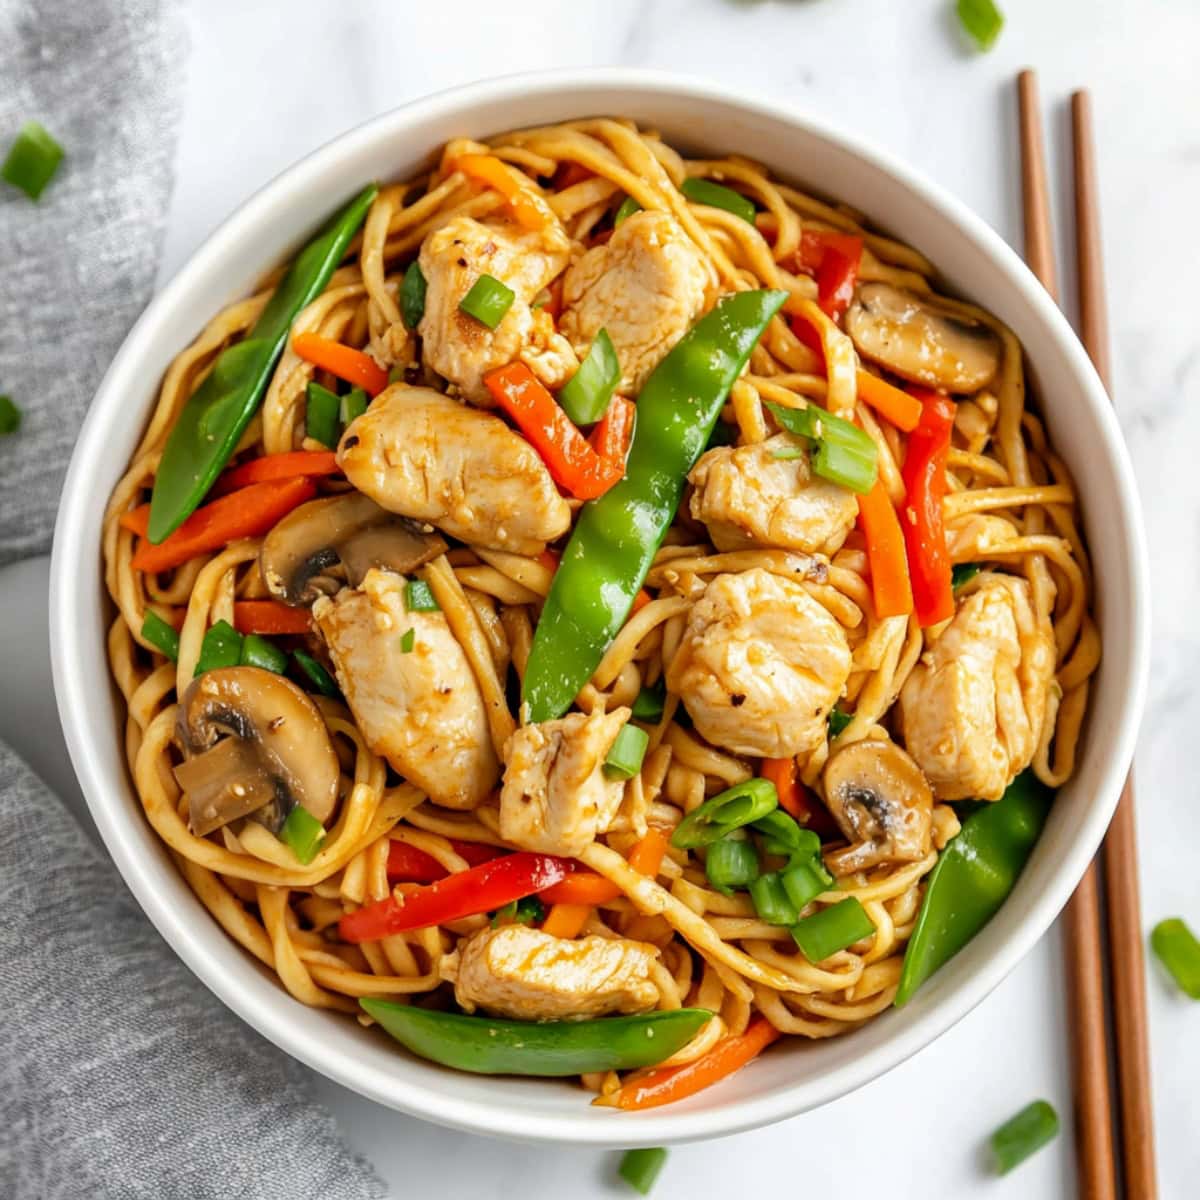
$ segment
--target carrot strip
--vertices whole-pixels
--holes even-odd
[[[156,545],[144,539],[132,559],[133,568],[149,574],[178,566],[196,556],[220,548],[237,539],[263,535],[287,513],[316,494],[316,485],[309,478],[296,477],[289,479],[260,482],[219,498],[198,509],[161,543]],[[149,504],[124,515],[120,524],[145,538],[149,517]]]
[[[915,429],[922,415],[922,404],[919,399],[892,385],[883,379],[860,368],[857,373],[857,396],[901,431],[910,432]]]
[[[799,822],[804,823],[806,814],[800,793],[797,778],[797,765],[794,757],[779,759],[763,759],[759,774],[775,786],[780,805],[785,811]]]
[[[542,931],[553,936],[565,939],[572,939],[578,936],[586,924],[592,910],[589,904],[556,903],[551,908],[542,925]]]
[[[334,451],[308,451],[300,450],[268,455],[253,459],[225,472],[217,479],[209,493],[210,498],[226,494],[251,484],[300,476],[311,477],[329,476],[340,471]]]
[[[576,872],[539,894],[539,898],[558,907],[564,905],[578,905],[590,907],[610,902],[622,895],[621,890],[607,879],[595,872]],[[651,828],[647,833],[631,850],[628,860],[632,868],[649,878],[657,876],[668,846],[668,838],[659,830]]]
[[[552,215],[544,200],[534,192],[532,183],[518,171],[492,155],[466,154],[454,160],[452,168],[492,188],[505,198],[517,223],[526,229],[537,230],[544,228],[550,221]]]
[[[614,395],[601,419],[588,437],[588,442],[600,457],[619,465],[623,470],[633,436],[636,412],[636,405],[625,397]]]
[[[871,493],[857,496],[859,511],[859,523],[865,536],[875,610],[878,618],[906,615],[913,611],[913,597],[908,568],[905,543],[899,520],[882,479],[877,479]]]
[[[292,337],[291,347],[298,356],[306,361],[324,369],[351,384],[363,387],[373,398],[388,386],[388,373],[368,355],[361,351],[315,334],[305,332]]]
[[[234,602],[234,625],[237,631],[244,634],[275,635],[301,635],[311,631],[311,614],[307,608],[292,607],[275,600],[245,600]]]

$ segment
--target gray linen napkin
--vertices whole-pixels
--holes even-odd
[[[373,1200],[387,1193],[372,1169],[345,1146],[329,1114],[312,1102],[305,1071],[236,1019],[174,956],[139,910],[109,861],[97,851],[62,804],[5,745],[0,746],[0,1195],[9,1200],[233,1200]]]

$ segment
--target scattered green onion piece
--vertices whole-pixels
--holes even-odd
[[[682,820],[671,836],[671,844],[680,849],[693,849],[708,845],[724,837],[733,830],[756,821],[778,807],[778,796],[774,785],[766,779],[753,778],[730,788],[697,807]]]
[[[668,1157],[668,1152],[664,1147],[631,1149],[623,1155],[618,1169],[619,1175],[636,1191],[643,1195],[648,1195],[653,1187]]]
[[[584,360],[577,371],[558,394],[559,403],[576,426],[587,426],[599,421],[608,407],[621,375],[620,367],[611,338],[605,329],[601,329],[594,339]]]
[[[491,928],[496,928],[505,923],[513,923],[525,925],[540,924],[545,916],[545,907],[537,896],[528,896],[517,900],[511,901],[494,912],[491,919]]]
[[[426,303],[427,282],[418,261],[414,260],[409,266],[404,274],[399,293],[399,303],[403,325],[410,330],[416,330],[424,314]]]
[[[657,723],[662,717],[664,711],[666,691],[664,681],[660,679],[654,686],[641,688],[632,706],[632,714],[635,719],[652,723]]]
[[[279,839],[291,848],[299,862],[305,865],[310,864],[324,840],[325,830],[319,821],[301,805],[297,804],[293,807],[280,830]]]
[[[146,609],[140,635],[173,662],[178,660],[180,636],[178,632],[151,609]]]
[[[1192,999],[1200,1001],[1200,943],[1183,920],[1179,918],[1170,918],[1157,923],[1151,934],[1151,946],[1162,964],[1169,972],[1181,990]]]
[[[336,698],[341,694],[335,679],[320,662],[304,651],[296,650],[292,656],[294,661],[306,680],[319,694]]]
[[[364,414],[368,406],[368,398],[365,391],[359,387],[355,387],[340,398],[340,420],[343,428]]]
[[[0,435],[6,435],[14,433],[19,429],[22,417],[21,410],[9,396],[0,394]]]
[[[831,887],[834,881],[819,858],[812,861],[794,863],[781,872],[780,879],[786,896],[798,912],[802,911],[811,901]]]
[[[864,457],[876,455],[875,444],[867,433],[852,423],[829,412],[812,402],[803,408],[793,410],[768,401],[767,406],[781,428],[794,435],[803,437],[812,441],[838,445],[856,451]]]
[[[755,206],[750,199],[738,192],[725,186],[705,179],[689,178],[682,184],[680,191],[691,201],[727,211],[741,218],[751,224],[755,222]]]
[[[618,227],[629,217],[635,213],[642,210],[640,203],[630,196],[626,196],[617,210],[614,217],[614,228]]]
[[[254,634],[244,635],[239,661],[240,665],[257,667],[278,674],[284,674],[288,664],[288,654],[264,637]]]
[[[428,583],[422,579],[409,580],[406,586],[406,606],[408,611],[425,612],[440,611],[440,607]]]
[[[400,640],[400,649],[402,653],[408,654],[413,650],[415,643],[415,630],[410,627],[402,636]]]
[[[306,391],[306,434],[331,449],[337,445],[339,434],[339,422],[340,400],[339,396],[316,382],[309,382]]]
[[[787,813],[777,808],[754,821],[751,828],[765,838],[764,849],[769,853],[778,854],[790,859],[810,860],[820,855],[821,847],[820,839],[816,833],[803,827]]]
[[[989,1140],[997,1172],[1004,1175],[1055,1138],[1059,1131],[1059,1120],[1055,1110],[1046,1100],[1038,1100],[1029,1104],[995,1131]]]
[[[839,951],[875,933],[875,927],[859,901],[853,897],[848,898],[801,919],[792,926],[792,935],[801,951],[811,963],[818,964]]]
[[[515,293],[502,282],[487,274],[482,274],[475,282],[459,303],[459,309],[463,312],[479,321],[488,328],[494,330],[509,310],[515,299]]]
[[[977,563],[961,563],[953,565],[952,572],[952,589],[958,590],[977,576],[983,567]]]
[[[772,451],[772,457],[778,460],[789,461],[798,459],[804,457],[806,453],[805,449],[796,443],[791,445],[777,448]]]
[[[750,841],[726,838],[709,845],[705,862],[705,872],[710,883],[720,891],[728,895],[733,888],[749,886],[759,877],[760,870],[758,857]]]
[[[641,768],[649,739],[648,734],[638,726],[626,724],[620,730],[609,751],[604,764],[604,775],[613,780],[633,778]]]
[[[779,872],[770,872],[761,875],[749,885],[749,892],[756,911],[760,919],[769,924],[779,926],[791,926],[797,921],[798,911],[787,896]]]
[[[829,734],[831,739],[839,736],[849,725],[854,719],[853,714],[848,714],[836,706],[830,710],[828,717]]]
[[[209,670],[240,665],[243,637],[227,622],[221,619],[207,630],[202,641],[201,648],[194,674],[198,676]]]
[[[993,0],[957,0],[956,8],[958,17],[962,26],[983,52],[991,49],[1001,33],[1004,23],[1004,17]]]
[[[55,174],[64,155],[63,148],[40,123],[31,120],[22,127],[0,169],[0,178],[25,192],[32,200],[36,201]]]
[[[811,462],[814,474],[864,496],[874,487],[878,472],[877,455],[873,449],[870,456],[863,455],[846,447],[823,441],[818,441],[812,453]]]

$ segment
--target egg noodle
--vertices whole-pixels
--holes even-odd
[[[104,526],[105,581],[117,610],[107,641],[112,672],[126,702],[125,748],[143,811],[200,900],[227,932],[303,1003],[359,1015],[359,997],[451,997],[442,964],[463,938],[488,925],[486,914],[353,945],[336,937],[341,916],[392,894],[386,867],[393,840],[424,850],[451,873],[468,869],[449,839],[503,847],[496,794],[471,813],[437,807],[373,753],[343,702],[313,696],[336,747],[342,773],[338,807],[322,847],[307,866],[262,825],[247,821],[200,838],[189,831],[187,803],[175,779],[177,702],[194,675],[205,631],[218,620],[234,621],[234,602],[269,596],[257,559],[261,539],[243,539],[156,576],[132,567],[137,540],[120,518],[148,498],[169,431],[220,352],[243,337],[269,299],[277,274],[259,292],[222,310],[169,366],[142,441],[109,503]],[[384,366],[403,361],[407,339],[397,301],[400,278],[427,236],[455,217],[498,219],[507,201],[453,168],[462,153],[490,153],[534,179],[579,256],[624,196],[672,216],[710,265],[720,293],[761,287],[787,290],[786,314],[809,320],[821,336],[822,356],[798,339],[784,314],[772,319],[722,414],[743,446],[761,443],[777,430],[767,403],[798,409],[811,401],[858,423],[878,446],[880,479],[899,503],[905,438],[856,396],[858,361],[848,336],[818,308],[815,279],[791,270],[805,230],[842,230],[864,240],[858,283],[881,282],[927,297],[935,288],[933,267],[920,253],[866,228],[855,212],[796,191],[746,159],[691,160],[627,120],[589,119],[449,145],[432,173],[381,189],[344,263],[291,327],[372,352]],[[700,1006],[719,1014],[671,1062],[693,1060],[761,1014],[781,1033],[819,1039],[851,1031],[891,1005],[929,871],[959,824],[948,803],[933,808],[931,851],[918,861],[884,863],[844,876],[810,911],[855,896],[876,928],[874,934],[814,966],[798,951],[787,928],[762,922],[745,892],[723,893],[709,884],[699,855],[672,847],[653,880],[632,869],[627,854],[651,826],[668,831],[708,797],[757,773],[757,763],[704,742],[669,691],[638,774],[629,781],[616,822],[577,857],[620,889],[620,897],[593,908],[581,932],[648,942],[662,952],[653,975],[660,1009]],[[1071,479],[1027,402],[1020,345],[999,320],[969,303],[939,296],[940,307],[995,331],[1003,355],[1000,369],[986,389],[958,399],[945,502],[947,542],[954,563],[986,563],[988,570],[958,590],[959,605],[994,572],[1026,579],[1035,622],[1052,625],[1056,668],[1034,736],[1033,770],[1046,785],[1059,786],[1071,775],[1100,646],[1090,609],[1091,579]],[[553,570],[545,558],[455,545],[422,572],[476,676],[497,758],[521,718],[505,696],[510,667],[522,678]],[[853,719],[798,762],[801,780],[819,793],[824,763],[838,747],[894,733],[893,708],[904,684],[945,626],[920,629],[915,616],[876,618],[863,536],[855,530],[820,570],[805,572],[803,587],[843,630],[853,662],[840,707]],[[717,575],[756,569],[794,580],[800,555],[781,549],[716,550],[683,504],[645,583],[651,599],[633,613],[576,702],[584,713],[632,704],[642,688],[660,682],[682,641],[693,604]],[[288,346],[238,450],[239,460],[318,446],[305,435],[305,390],[315,371]],[[679,190],[689,176],[719,181],[754,200],[758,221],[690,201]],[[141,634],[147,608],[181,626],[178,662],[169,662]],[[583,1078],[603,1098],[621,1081],[611,1072]]]

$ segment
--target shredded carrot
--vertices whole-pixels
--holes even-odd
[[[637,405],[624,397],[615,394],[601,419],[588,437],[589,444],[601,457],[619,464],[623,470],[633,436]]]
[[[922,402],[916,397],[892,385],[883,379],[860,368],[857,372],[857,390],[858,398],[868,404],[892,424],[902,431],[909,432],[915,429],[920,420],[922,412]]]
[[[388,386],[388,373],[363,351],[315,334],[305,332],[292,337],[291,347],[300,358],[330,372],[346,382],[363,387],[373,398]]]
[[[907,615],[913,611],[914,602],[908,568],[905,541],[897,514],[881,477],[868,495],[858,495],[859,521],[866,540],[868,561],[870,568],[873,600],[877,618]]]
[[[656,1107],[686,1098],[730,1076],[760,1054],[780,1033],[763,1017],[757,1017],[742,1035],[724,1038],[700,1058],[677,1067],[659,1067],[631,1079],[616,1091],[595,1101],[625,1110],[640,1110]]]
[[[544,200],[535,193],[532,182],[515,169],[493,155],[465,154],[454,160],[452,168],[494,189],[505,198],[517,223],[527,229],[536,230],[544,228],[549,222],[551,214]]]
[[[622,894],[621,890],[606,878],[594,872],[577,872],[538,894],[541,899],[556,906],[575,905],[590,907],[610,902]],[[652,827],[630,852],[628,860],[631,867],[649,879],[657,876],[668,846],[668,837]]]
[[[156,545],[146,540],[150,508],[148,504],[125,514],[120,521],[122,526],[140,535],[143,539],[131,561],[132,568],[148,573],[163,571],[180,565],[201,554],[222,548],[236,539],[263,535],[287,513],[316,494],[315,484],[305,476],[257,483],[221,497],[198,509],[161,543]]]
[[[298,476],[317,477],[338,473],[340,469],[334,451],[307,451],[301,450],[268,455],[253,459],[223,473],[216,481],[209,493],[210,498],[226,494],[253,483],[289,478]]]
[[[779,759],[763,759],[759,774],[775,786],[780,806],[795,819],[803,823],[805,818],[805,806],[802,802],[797,779],[797,763],[794,757]]]
[[[238,632],[245,634],[274,635],[300,635],[308,633],[312,629],[311,614],[307,608],[290,606],[274,600],[244,600],[234,602],[234,625]]]
[[[542,925],[542,931],[553,936],[566,939],[573,939],[582,931],[592,911],[592,907],[588,904],[566,903],[557,903],[551,908]]]

